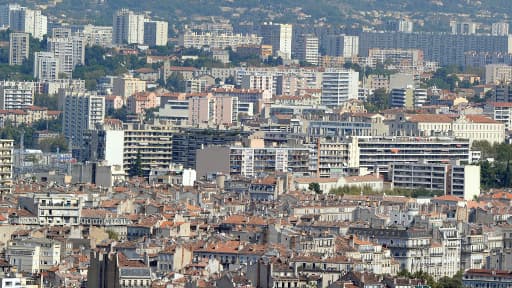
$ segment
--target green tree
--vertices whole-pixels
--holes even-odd
[[[186,88],[186,83],[181,73],[173,72],[169,77],[166,82],[166,88],[170,90],[176,92],[185,92]]]
[[[379,88],[374,91],[373,95],[370,96],[365,103],[365,107],[367,111],[373,113],[378,112],[382,110],[388,109],[390,106],[390,96],[386,91],[384,88]]]
[[[130,163],[129,174],[130,177],[141,177],[143,176],[142,163],[140,151],[138,151],[135,159]]]
[[[319,183],[315,182],[313,182],[309,184],[308,188],[310,191],[314,191],[317,194],[322,194],[323,191],[321,189]]]

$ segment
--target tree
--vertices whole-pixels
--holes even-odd
[[[375,90],[373,94],[365,103],[365,108],[366,108],[368,112],[372,112],[372,113],[387,109],[390,107],[390,96],[383,87]]]
[[[131,164],[130,162],[129,175],[131,177],[141,177],[143,176],[142,163],[140,151],[138,151],[135,160],[132,160]]]
[[[168,89],[174,92],[185,92],[186,88],[186,83],[181,73],[173,72],[169,77],[167,80],[166,85],[167,89]]]
[[[313,182],[309,184],[308,188],[310,191],[314,191],[317,194],[322,194],[323,191],[321,189],[319,183],[315,182]]]

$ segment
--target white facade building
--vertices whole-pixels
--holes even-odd
[[[188,31],[179,36],[179,45],[186,48],[195,48],[200,49],[206,46],[215,49],[225,49],[231,47],[235,51],[237,47],[244,46],[258,46],[262,43],[262,38],[254,34],[242,35],[243,34],[221,33],[199,33]]]
[[[34,38],[38,39],[42,39],[47,33],[47,17],[44,15],[42,15],[40,10],[32,10],[24,7],[16,6],[18,8],[10,9],[9,14],[9,25],[11,30],[18,32],[23,32],[31,34]]]
[[[144,23],[145,19],[144,15],[137,14],[127,9],[121,9],[116,12],[113,17],[113,43],[118,45],[125,44],[144,44]]]
[[[21,32],[13,32],[10,34],[9,51],[9,65],[22,65],[25,60],[29,58],[29,34]]]
[[[17,109],[26,109],[33,105],[34,91],[34,82],[24,82],[4,81],[0,83],[0,109],[10,110]]]
[[[64,100],[63,123],[63,133],[68,140],[72,141],[73,146],[81,147],[83,145],[84,135],[88,130],[94,130],[97,123],[103,123],[105,112],[105,101],[104,97],[86,92],[82,92],[66,91]]]
[[[318,65],[319,61],[319,39],[315,35],[309,34],[300,36],[299,46],[296,53],[298,59],[309,63],[314,65]]]
[[[40,81],[51,81],[59,79],[60,68],[59,59],[51,52],[35,52],[34,61],[34,78],[36,78]]]
[[[321,104],[330,107],[336,107],[345,102],[352,99],[358,99],[359,73],[353,70],[331,69],[323,73],[322,80],[322,87]]]
[[[2,195],[11,192],[11,188],[13,183],[13,156],[14,140],[4,139],[0,139],[0,192]]]
[[[290,24],[278,24],[269,22],[271,23],[264,23],[261,27],[261,35],[263,39],[263,44],[268,45],[272,45],[273,52],[274,56],[279,56],[285,59],[291,59],[292,49],[292,38],[293,26]]]
[[[72,72],[77,65],[83,65],[85,62],[85,42],[83,37],[79,36],[71,36],[73,37],[57,38],[48,38],[48,52],[54,53],[55,57],[59,59],[59,73],[65,73],[71,79]]]
[[[144,24],[144,44],[151,46],[163,46],[167,45],[168,39],[168,22],[164,21],[146,21]]]

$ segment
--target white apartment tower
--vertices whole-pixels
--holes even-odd
[[[491,34],[495,36],[507,36],[509,33],[509,23],[505,22],[498,22],[496,23],[492,23],[491,30]]]
[[[0,84],[0,109],[8,110],[21,109],[21,110],[26,109],[33,105],[34,91],[34,82],[22,82],[6,81],[2,81]]]
[[[291,59],[292,45],[292,40],[293,26],[290,24],[276,24],[269,22],[271,23],[264,23],[261,27],[262,44],[268,45],[272,45],[272,49],[275,56],[280,56],[284,59]]]
[[[122,9],[117,11],[114,15],[113,20],[113,44],[144,44],[144,15],[137,14],[127,9]]]
[[[10,24],[10,15],[11,11],[16,10],[20,10],[21,6],[18,4],[5,4],[0,6],[0,28],[6,29],[9,28]]]
[[[59,74],[60,70],[59,59],[55,56],[53,52],[35,52],[34,63],[34,78],[36,78],[40,81],[46,81],[55,80],[59,79]]]
[[[84,142],[84,134],[89,130],[93,130],[96,128],[96,124],[103,123],[105,114],[104,109],[105,104],[104,97],[94,94],[86,92],[80,92],[66,91],[64,103],[63,124],[63,132],[66,138],[71,141],[74,147],[81,147]]]
[[[83,65],[85,57],[85,41],[83,37],[79,36],[72,36],[68,37],[58,38],[56,37],[48,38],[48,51],[54,54],[59,60],[59,73],[65,73],[71,79],[72,72],[77,65]]]
[[[357,56],[359,52],[359,36],[339,35],[330,35],[325,39],[327,39],[325,45],[327,55],[331,56],[349,58]]]
[[[11,192],[13,177],[13,156],[14,140],[4,139],[0,139],[0,192],[2,195]]]
[[[17,7],[9,10],[9,25],[11,30],[18,32],[23,32],[31,34],[34,38],[38,39],[42,39],[47,33],[47,17],[44,15],[42,15],[40,10],[32,10],[25,7]]]
[[[297,57],[299,60],[307,62],[314,65],[318,65],[319,61],[319,38],[312,34],[305,34],[300,37],[298,45],[297,53]]]
[[[9,51],[9,65],[22,65],[24,60],[29,58],[29,39],[30,38],[28,33],[18,32],[13,32],[10,34]]]
[[[358,99],[359,73],[353,70],[335,69],[329,69],[323,73],[321,103],[329,107],[336,107],[346,101],[353,99]]]
[[[166,46],[168,41],[168,23],[165,21],[146,21],[144,24],[144,44],[151,46]]]

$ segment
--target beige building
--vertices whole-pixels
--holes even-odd
[[[125,101],[129,97],[134,94],[138,92],[142,92],[146,91],[146,81],[141,80],[127,75],[119,77],[115,77],[113,80],[113,89],[112,91],[113,95],[117,95],[122,96]]]
[[[491,143],[501,143],[505,141],[505,124],[482,115],[462,115],[458,116],[454,115],[418,114],[413,115],[398,115],[395,120],[389,122],[390,132],[391,135],[407,136],[420,136],[424,137],[435,136],[450,136],[462,139],[467,139],[471,142],[485,140]]]
[[[13,154],[14,140],[2,139],[0,142],[0,192],[2,195],[11,192],[13,177]]]

